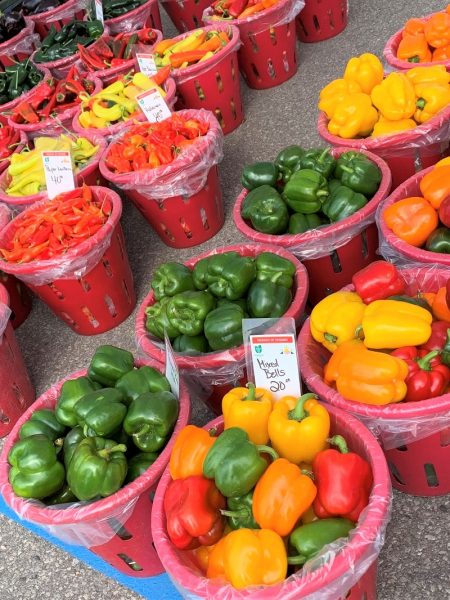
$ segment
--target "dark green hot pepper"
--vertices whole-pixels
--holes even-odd
[[[322,204],[328,194],[327,180],[319,173],[311,169],[303,169],[293,174],[284,189],[283,196],[290,207],[293,211],[305,214],[317,213],[321,210]]]

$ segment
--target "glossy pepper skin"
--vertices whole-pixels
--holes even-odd
[[[270,197],[279,198],[279,193],[273,186],[263,185],[262,186],[255,188],[247,193],[243,201],[241,208],[241,214],[242,218],[249,220],[251,215],[252,207],[256,201]],[[203,259],[197,263],[194,268],[194,280],[198,289],[207,289],[205,288],[199,287],[197,280],[196,282],[195,274],[197,265],[203,261],[207,261],[209,259]]]
[[[333,115],[328,124],[328,130],[333,135],[348,139],[363,137],[370,135],[376,122],[378,121],[378,112],[373,106],[370,96],[364,93],[354,93],[345,98],[342,102],[338,104]]]
[[[9,481],[16,495],[25,498],[42,499],[54,494],[64,485],[65,471],[63,466],[57,459],[56,448],[54,444],[46,435],[38,434],[21,440],[14,444],[8,455],[8,461],[11,466],[9,473]]]
[[[431,328],[432,332],[430,337],[425,343],[421,345],[421,349],[429,351],[434,350],[442,350],[446,342],[447,336],[447,331],[450,327],[450,321],[439,320],[432,323]]]
[[[438,226],[438,218],[436,210],[430,205],[428,201],[421,197],[407,197],[389,206],[384,210],[382,218],[384,218],[386,224],[394,233],[398,237],[410,245],[417,247],[421,247],[426,241],[429,236]]]
[[[244,589],[251,586],[272,585],[282,582],[285,578],[287,573],[287,558],[285,546],[282,538],[273,531],[267,530],[240,529],[231,532],[218,542],[211,553],[208,561],[207,578],[212,579],[219,578],[228,582],[236,589]]]
[[[331,352],[333,352],[343,343],[357,337],[357,329],[361,324],[363,315],[366,308],[359,295],[353,292],[340,291],[329,295],[322,300],[316,305],[311,313],[310,322],[311,336]]]
[[[166,377],[158,370],[150,366],[144,365],[125,374],[116,382],[115,388],[120,391],[123,397],[123,401],[127,406],[140,395],[147,392],[155,393],[162,391],[170,391],[170,385]]]
[[[429,235],[425,245],[425,249],[432,252],[446,254],[450,254],[450,230],[446,227],[439,227]]]
[[[62,386],[55,409],[55,414],[57,419],[60,423],[69,427],[75,427],[77,424],[77,419],[74,410],[76,403],[85,395],[97,389],[101,388],[101,384],[93,381],[88,378],[83,376],[75,379],[66,381]]]
[[[269,281],[255,281],[250,287],[247,298],[248,310],[251,317],[258,318],[273,318],[280,317],[286,312],[292,301],[292,295],[291,291],[284,287],[273,283]]]
[[[131,352],[126,350],[109,345],[102,345],[97,348],[88,369],[88,375],[90,379],[97,382],[106,387],[113,387],[119,378],[134,368],[134,358]]]
[[[340,538],[346,538],[355,526],[353,522],[347,519],[339,518],[329,518],[315,521],[299,527],[292,532],[289,539],[290,544],[298,554],[287,558],[289,564],[301,565],[319,553],[324,546],[331,543]]]
[[[367,198],[363,195],[354,191],[348,187],[341,185],[334,190],[327,198],[323,204],[322,211],[330,220],[333,223],[340,221],[352,215],[365,206],[368,202]]]
[[[214,297],[208,291],[187,291],[178,294],[169,300],[167,307],[167,314],[169,321],[173,327],[178,329],[181,334],[192,335],[198,335],[202,333],[204,322],[208,313],[214,309],[216,303]]]
[[[199,290],[206,290],[208,287],[208,283],[206,279],[208,272],[209,264],[211,260],[212,256],[210,256],[200,260],[194,265],[193,272],[193,276],[195,287]],[[239,253],[233,251],[222,253],[222,257],[223,256],[230,258],[236,258],[240,257]],[[250,195],[250,193],[246,196]]]
[[[191,476],[184,479],[180,479],[170,482],[167,488],[164,499],[164,510],[166,515],[167,529],[168,536],[176,548],[183,550],[194,549],[202,545],[209,546],[217,543],[222,536],[225,525],[225,521],[220,512],[226,505],[224,497],[220,494],[213,482],[201,476]]]
[[[234,427],[224,431],[217,439],[205,458],[203,466],[203,475],[210,479],[214,479],[217,487],[222,494],[227,497],[242,496],[248,493],[255,485],[267,467],[267,462],[261,457],[260,452],[267,453],[273,457],[277,456],[274,450],[266,446],[257,446],[250,441],[247,433],[240,428]]]
[[[242,320],[244,317],[244,312],[238,305],[229,303],[218,307],[210,312],[207,316],[204,323],[204,333],[210,347],[213,351],[226,349],[241,345],[243,343],[242,324]]]
[[[146,329],[152,334],[161,340],[165,340],[165,332],[171,341],[172,340],[180,335],[178,327],[174,326],[168,317],[167,310],[169,302],[172,299],[168,297],[163,297],[160,301],[146,308],[145,312],[147,317],[146,320]]]
[[[330,429],[330,417],[325,407],[318,403],[316,394],[309,393],[298,398],[287,396],[276,402],[268,420],[268,431],[271,444],[281,458],[285,458],[291,462],[298,465],[303,462],[311,463],[317,453],[326,448]]]
[[[71,490],[80,501],[87,501],[97,497],[106,497],[116,492],[122,485],[125,479],[127,471],[127,461],[125,457],[126,446],[118,444],[114,441],[99,437],[89,437],[80,442],[74,452],[67,471],[67,481]]]
[[[222,515],[226,517],[229,525],[233,530],[245,528],[250,529],[259,529],[259,525],[255,521],[252,510],[253,498],[253,493],[252,491],[241,497],[233,497],[227,498],[227,510],[221,510]]]
[[[291,289],[293,284],[296,268],[294,264],[289,260],[271,252],[262,252],[257,257],[255,262],[256,268],[256,279],[260,281],[270,281],[278,285]]]
[[[441,359],[443,363],[447,366],[450,366],[450,328],[447,332],[447,337],[444,345],[442,349]]]
[[[301,160],[306,151],[299,146],[293,145],[288,147],[287,147],[280,151],[275,160],[275,164],[277,167],[284,183],[288,181],[292,174],[301,168]]]
[[[317,213],[309,214],[295,213],[291,215],[289,220],[288,231],[289,234],[297,234],[304,233],[313,229],[316,229],[326,223],[326,220]]]
[[[256,276],[256,269],[254,259],[238,255],[227,255],[226,253],[212,256],[208,262],[205,280],[208,286],[208,291],[218,298],[226,298],[229,300],[236,300],[245,296],[248,288]]]
[[[383,80],[384,73],[383,66],[378,57],[370,53],[364,53],[358,57],[354,57],[349,60],[346,66],[344,74],[344,79],[349,82],[353,82],[357,83],[365,94],[370,94],[373,88]]]
[[[406,379],[407,391],[405,398],[406,402],[424,400],[442,395],[450,382],[450,370],[447,366],[443,364],[439,355],[439,350],[433,350],[429,352],[426,350],[420,350],[413,346],[407,346],[393,350],[392,355],[404,360],[408,366],[408,375]]]
[[[447,302],[446,295],[446,286],[439,288],[437,292],[434,294],[427,293],[425,297],[431,307],[431,311],[435,319],[445,320],[450,321],[450,308]]]
[[[29,420],[22,425],[19,431],[19,438],[22,439],[35,435],[42,434],[49,438],[52,442],[63,436],[66,430],[65,426],[60,424],[56,418],[55,411],[48,409],[41,409],[34,412],[31,416]]]
[[[268,425],[268,421],[273,406],[274,400],[271,392],[262,388],[255,388],[254,384],[250,383],[245,387],[234,388],[223,397],[222,402],[222,410],[224,418],[224,430],[234,427],[239,427],[248,433],[249,440],[255,444],[267,444],[269,440]]]
[[[47,506],[51,506],[59,504],[66,504],[78,501],[75,495],[74,495],[69,486],[66,483],[60,490],[50,497],[45,499],[45,503]]]
[[[86,437],[83,432],[83,428],[79,426],[76,426],[68,432],[64,439],[63,447],[64,463],[66,470],[68,469],[70,463],[73,456],[75,450],[80,442]]]
[[[444,65],[438,65],[430,67],[418,67],[410,69],[406,73],[407,77],[411,80],[414,85],[421,84],[440,84],[445,85],[450,83],[450,73],[446,69]]]
[[[172,479],[183,479],[195,475],[203,475],[203,464],[207,454],[217,439],[214,435],[214,431],[207,431],[193,425],[188,425],[181,430],[176,439],[171,454],[169,464],[169,468]]]
[[[268,186],[263,186],[254,190],[253,189],[244,201],[242,215],[248,215],[254,229],[263,233],[276,234],[285,232],[289,219],[289,214],[286,206],[279,193],[275,189]],[[251,193],[254,193],[251,199],[246,200]]]
[[[328,179],[333,172],[336,164],[336,159],[330,154],[330,148],[324,148],[326,149],[310,150],[305,153],[301,159],[301,169],[311,169],[319,173]]]
[[[442,203],[440,205],[438,213],[439,215],[439,219],[442,224],[447,227],[450,227],[450,195],[448,198],[444,199]]]
[[[422,123],[426,122],[432,118],[449,104],[450,104],[450,85],[430,84],[417,84],[415,87],[415,92],[418,98],[416,105],[417,108],[414,114],[414,118],[418,123]]]
[[[405,283],[395,265],[386,261],[380,260],[372,263],[363,269],[353,275],[352,280],[356,292],[366,305],[376,300],[385,299],[392,295],[401,294],[405,291]]]
[[[417,127],[417,123],[412,119],[404,119],[393,121],[387,119],[380,115],[380,117],[373,129],[371,137],[375,137],[389,135],[397,133],[403,131],[414,129]]]
[[[409,78],[404,74],[400,72],[392,72],[383,81],[372,89],[371,98],[374,105],[386,119],[394,120],[408,119],[412,117],[416,109],[416,98],[413,84]]]
[[[169,262],[160,265],[153,275],[151,286],[154,292],[155,298],[158,300],[167,296],[171,297],[181,292],[195,289],[191,270],[183,264],[175,262]]]
[[[356,453],[349,452],[345,439],[341,436],[335,436],[329,441],[338,448],[325,450],[317,455],[313,463],[313,469],[317,490],[317,496],[314,502],[314,511],[319,518],[327,518],[333,516],[339,516],[356,522],[363,509],[367,506],[373,481],[371,468],[368,462]]]
[[[408,374],[408,367],[404,361],[388,354],[367,350],[363,343],[357,339],[343,343],[334,353],[324,368],[324,381],[328,384],[335,384],[338,392],[346,399],[366,404],[383,405],[403,400],[407,392],[405,380]]]
[[[370,198],[378,189],[381,179],[381,172],[377,165],[361,153],[351,151],[343,153],[338,159],[335,172],[335,176],[341,180],[342,185],[346,186],[353,190]]]
[[[209,346],[208,342],[204,335],[192,336],[188,336],[184,334],[175,338],[172,345],[175,352],[196,355],[194,354],[204,353],[208,352]]]
[[[146,472],[149,467],[158,459],[159,455],[157,452],[143,452],[135,455],[128,461],[128,468],[125,482],[128,483],[136,479]]]
[[[405,60],[411,63],[431,62],[432,58],[432,55],[425,37],[424,33],[419,33],[415,35],[407,35],[401,40],[397,49],[397,57],[402,60]]]
[[[78,425],[83,427],[83,434],[88,437],[109,437],[116,433],[120,428],[127,412],[127,408],[123,402],[123,396],[121,392],[114,388],[106,388],[89,393],[76,404],[74,411],[77,418]]]
[[[246,189],[251,190],[264,185],[268,185],[274,187],[276,186],[279,176],[279,171],[277,166],[271,162],[260,162],[245,166],[241,179],[242,184]]]
[[[179,404],[177,398],[169,391],[154,393],[146,393],[133,400],[129,408],[123,423],[123,427],[126,433],[131,436],[135,445],[141,450],[145,452],[155,452],[160,450],[165,444],[174,426],[178,416],[179,408]]]
[[[269,466],[256,485],[253,496],[253,514],[258,525],[263,529],[271,529],[283,537],[290,534],[303,513],[312,505],[317,492],[316,486],[310,478],[302,473],[299,467],[280,457]]]
[[[296,212],[307,214],[316,213],[320,211],[323,201],[328,195],[327,179],[319,173],[310,169],[301,169],[292,175],[285,187],[283,192],[283,196],[290,208]]]
[[[321,90],[319,98],[318,108],[325,113],[328,119],[332,118],[337,107],[342,101],[346,100],[348,96],[354,93],[361,93],[361,88],[357,82],[353,81],[348,81],[344,79],[337,79],[332,81]]]
[[[425,22],[424,29],[425,36],[428,44],[434,48],[439,48],[450,44],[450,15],[444,12],[440,12],[432,15],[430,19]]]

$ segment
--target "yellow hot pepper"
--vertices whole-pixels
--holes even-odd
[[[337,105],[345,99],[351,94],[361,92],[359,84],[353,81],[348,81],[344,79],[336,79],[323,88],[320,94],[318,106],[319,110],[322,110],[326,115],[328,119],[332,118],[336,109]]]
[[[239,427],[248,433],[249,438],[254,444],[261,445],[266,445],[269,439],[268,426],[268,422],[269,416],[272,410],[274,400],[270,391],[262,388],[256,388],[251,382],[247,387],[242,387],[234,388],[223,397],[222,402],[222,410],[224,418],[224,428]]]
[[[418,98],[416,103],[417,109],[414,114],[415,120],[419,123],[424,123],[433,117],[450,104],[450,85],[434,84],[417,84],[415,87],[415,91]]]
[[[378,111],[372,106],[372,102],[369,95],[362,93],[356,93],[348,96],[338,104],[332,118],[328,124],[328,129],[331,134],[347,139],[359,137],[367,137],[372,131],[374,126],[378,119]]]
[[[327,441],[330,429],[330,417],[325,407],[318,403],[316,394],[307,393],[298,399],[292,396],[287,396],[276,402],[268,421],[269,436],[272,446],[280,456],[298,465],[303,462],[312,463],[317,453],[327,448]]]
[[[369,351],[361,341],[353,340],[341,345],[331,357],[324,370],[324,381],[329,384],[335,383],[337,391],[346,399],[361,403],[376,405],[384,405],[400,401],[406,396],[407,388],[405,381],[408,374],[408,367],[405,361],[385,353]]]
[[[402,73],[391,73],[378,85],[374,87],[371,93],[371,98],[374,105],[386,119],[393,121],[405,119],[409,119],[414,113],[416,109],[416,98],[413,83]]]
[[[431,334],[432,314],[423,307],[406,302],[394,300],[376,300],[366,307],[362,320],[362,327],[364,334],[364,343],[366,347],[374,349],[395,349],[405,346],[418,346],[427,342]]]
[[[310,321],[310,327],[313,338],[320,343],[332,353],[343,343],[356,337],[356,331],[361,325],[366,306],[359,295],[353,292],[340,291],[332,294],[326,297],[315,306],[311,314]]]
[[[382,64],[378,58],[378,57],[370,53],[364,53],[358,57],[354,57],[349,60],[346,66],[344,74],[344,79],[348,81],[356,82],[364,93],[370,94],[373,88],[383,80],[384,73]]]
[[[450,74],[443,65],[437,65],[432,67],[418,67],[411,69],[406,72],[406,75],[414,85],[427,83],[428,84],[440,84],[445,85],[450,83]]]
[[[376,137],[394,134],[399,132],[413,129],[417,127],[417,123],[412,119],[403,119],[395,121],[391,121],[381,115],[378,121],[375,125],[372,133],[372,137]]]

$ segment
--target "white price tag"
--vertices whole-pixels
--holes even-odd
[[[102,0],[95,0],[95,7],[96,19],[104,23],[103,9]]]
[[[254,375],[255,385],[270,390],[277,400],[284,396],[291,395],[297,397],[301,396],[301,387],[297,357],[296,340],[294,334],[259,334],[250,336],[250,346]]]
[[[156,74],[158,70],[155,63],[153,55],[149,53],[136,53],[136,59],[137,59],[140,71],[146,75],[146,76],[151,77]]]
[[[179,370],[176,361],[174,353],[169,339],[167,335],[165,335],[165,347],[166,351],[165,362],[165,375],[169,382],[171,389],[172,393],[179,399]]]
[[[42,158],[46,182],[48,197],[51,199],[61,193],[73,190],[75,185],[71,155],[69,151],[42,151]]]
[[[170,117],[172,113],[158,90],[154,88],[136,96],[136,99],[140,108],[144,113],[149,122],[159,122]]]

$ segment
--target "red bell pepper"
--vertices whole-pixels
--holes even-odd
[[[334,516],[340,516],[356,522],[362,510],[367,506],[373,481],[372,472],[369,463],[356,453],[349,452],[345,439],[339,434],[327,441],[339,449],[328,449],[318,453],[312,463],[315,483],[317,487],[317,495],[313,505],[314,513],[320,518],[326,518]]]
[[[385,299],[393,295],[403,294],[405,290],[405,283],[395,266],[388,262],[379,260],[372,263],[363,269],[354,274],[352,280],[355,290],[366,305],[376,300]]]
[[[394,350],[391,354],[404,360],[408,366],[408,374],[405,380],[407,387],[407,393],[404,399],[406,401],[418,401],[436,397],[442,395],[450,381],[450,369],[442,363],[439,350],[433,350],[430,352],[424,349],[419,349],[413,346],[408,346]]]
[[[222,537],[225,522],[220,510],[225,508],[226,504],[225,499],[217,489],[213,481],[201,476],[192,476],[187,478],[175,480],[170,483],[167,489],[164,500],[164,509],[166,516],[168,535],[174,545],[181,550],[195,549],[201,545],[208,546],[215,544]]]
[[[447,330],[450,329],[450,322],[444,321],[434,321],[431,326],[431,335],[427,342],[421,345],[420,348],[425,350],[428,352],[432,350],[442,350],[446,342],[447,338]]]

